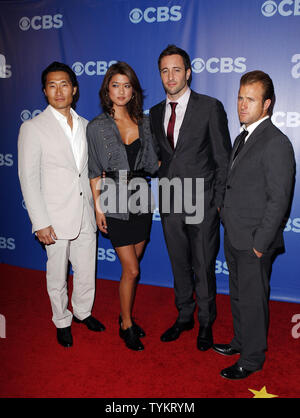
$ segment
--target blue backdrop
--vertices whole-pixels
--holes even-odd
[[[31,227],[20,189],[17,172],[17,137],[21,122],[37,115],[46,105],[41,89],[40,76],[43,69],[51,62],[55,60],[69,64],[77,74],[80,85],[80,98],[76,109],[78,113],[90,120],[101,111],[99,103],[98,92],[108,66],[118,60],[126,60],[135,70],[146,93],[145,111],[165,97],[157,67],[157,59],[161,51],[170,43],[174,43],[188,51],[192,61],[193,76],[192,89],[216,97],[223,102],[228,115],[230,132],[233,141],[239,129],[236,107],[237,92],[240,78],[243,73],[256,69],[260,69],[270,74],[275,84],[276,98],[273,121],[292,141],[298,163],[300,158],[300,102],[300,0],[209,0],[20,0],[0,1],[0,104],[1,126],[0,151],[0,198],[1,202],[0,225],[0,262],[44,271],[46,258],[45,252],[31,234]],[[299,174],[297,176],[295,195],[291,213],[285,230],[286,252],[278,257],[274,263],[271,284],[271,298],[292,301],[300,303],[299,258],[300,208]],[[151,239],[142,262],[141,283],[172,287],[173,283],[170,265],[162,233],[159,213],[155,211]],[[108,240],[100,236],[98,244],[98,266],[97,277],[119,280],[120,266],[115,253]],[[219,293],[228,293],[228,272],[223,251],[223,230],[221,229],[221,248],[216,262],[217,288]]]

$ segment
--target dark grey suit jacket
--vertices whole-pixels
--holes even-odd
[[[226,189],[224,201],[224,206],[221,211],[221,216],[231,244],[237,249],[244,250],[254,248],[260,252],[264,252],[271,248],[278,248],[284,245],[283,237],[284,219],[290,204],[295,177],[295,160],[293,148],[289,140],[268,118],[259,125],[248,138],[232,167],[232,160],[237,144],[234,144],[228,170]]]
[[[221,102],[214,98],[191,91],[190,97],[180,131],[176,147],[173,152],[164,131],[165,100],[150,109],[150,115],[151,127],[154,134],[154,140],[156,144],[156,149],[161,165],[158,174],[160,178],[165,177],[170,179],[177,177],[181,179],[188,178],[204,178],[205,184],[213,190],[211,203],[220,208],[223,201],[228,164],[231,148],[231,144],[227,121],[227,117]]]

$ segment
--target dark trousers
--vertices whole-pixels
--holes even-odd
[[[198,308],[198,318],[201,326],[211,326],[216,317],[216,305],[215,301],[216,295],[215,263],[219,248],[219,216],[216,208],[212,208],[205,211],[205,217],[202,223],[193,225],[185,223],[185,214],[171,214],[162,216],[162,224],[166,243],[171,263],[174,280],[175,302],[177,308],[179,312],[178,319],[181,323],[189,321],[193,318],[196,304],[193,295],[195,291]]]
[[[229,272],[229,283],[231,306],[234,330],[234,337],[230,344],[235,349],[239,350],[241,353],[239,361],[239,365],[249,370],[256,370],[261,368],[265,359],[265,351],[267,348],[267,338],[269,315],[268,303],[269,297],[269,279],[274,251],[273,249],[263,254],[261,258],[257,257],[252,249],[246,250],[239,250],[233,247],[230,242],[228,236],[225,231],[224,242],[225,255]]]

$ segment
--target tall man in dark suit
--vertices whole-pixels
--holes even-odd
[[[187,53],[174,45],[169,45],[160,55],[158,63],[163,86],[167,94],[166,99],[152,108],[150,114],[152,129],[156,140],[157,150],[161,164],[158,177],[170,179],[179,178],[182,182],[189,177],[195,184],[197,179],[204,178],[204,220],[193,225],[186,221],[186,213],[176,213],[171,209],[170,213],[161,213],[163,229],[174,277],[175,302],[179,313],[175,324],[160,337],[163,342],[175,341],[184,330],[191,330],[194,325],[195,300],[193,295],[195,290],[198,307],[199,331],[197,341],[197,347],[204,352],[213,346],[212,325],[216,316],[215,296],[216,292],[215,271],[215,261],[219,248],[219,217],[218,208],[222,206],[225,187],[225,181],[231,146],[226,114],[222,104],[216,99],[196,93],[188,88],[191,75],[191,63]],[[193,192],[194,200],[199,197]]]
[[[262,368],[264,362],[267,345],[269,277],[273,257],[276,248],[283,247],[283,223],[290,203],[295,174],[295,162],[293,148],[287,137],[272,123],[268,113],[274,96],[274,89],[272,81],[268,75],[261,71],[253,71],[242,75],[238,97],[238,114],[241,125],[241,133],[235,141],[229,165],[224,203],[221,213],[225,228],[224,246],[229,272],[230,293],[234,330],[234,337],[230,344],[218,344],[214,346],[215,351],[225,355],[241,354],[237,363],[221,371],[222,376],[229,379],[241,379]]]

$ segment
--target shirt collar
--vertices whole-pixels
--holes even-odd
[[[269,118],[269,116],[268,115],[263,118],[253,123],[247,127],[243,124],[240,129],[240,133],[241,132],[245,129],[247,132],[248,130],[248,137],[260,124],[261,123],[265,120]]]
[[[175,102],[178,103],[179,106],[187,106],[191,92],[191,88],[190,90],[189,86],[182,96],[179,97]],[[175,101],[170,99],[169,99],[168,95],[166,98],[166,104],[167,106],[170,102],[174,102]]]
[[[67,122],[67,118],[61,113],[54,108],[53,106],[49,105],[50,108],[56,118],[57,119],[61,121]],[[79,116],[71,107],[70,111],[73,119],[79,119]]]

